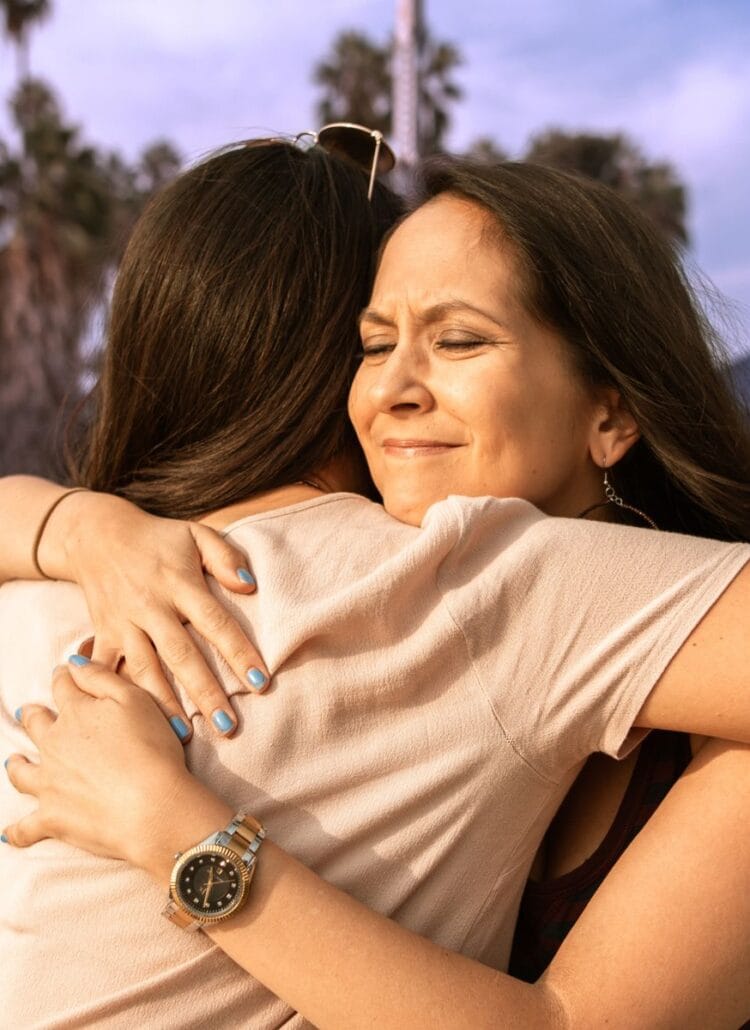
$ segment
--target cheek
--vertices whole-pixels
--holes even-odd
[[[364,385],[362,368],[360,368],[355,376],[350,389],[348,401],[348,414],[361,445],[365,450],[367,442],[367,428],[371,419],[368,415],[367,392]]]
[[[483,449],[495,454],[515,443],[521,445],[528,440],[536,421],[533,399],[515,384],[494,385],[485,379],[478,384],[469,403],[464,405],[465,416],[475,438],[482,443]]]

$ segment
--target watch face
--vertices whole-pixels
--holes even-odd
[[[207,850],[190,856],[179,871],[175,881],[175,889],[182,904],[192,913],[201,918],[220,917],[234,910],[241,901],[245,891],[245,878],[241,875],[239,858],[233,858],[223,848],[219,850]]]

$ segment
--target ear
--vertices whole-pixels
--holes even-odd
[[[614,388],[607,387],[599,390],[589,441],[590,455],[597,466],[611,468],[620,460],[640,437],[639,429],[634,417],[625,406],[619,392]]]

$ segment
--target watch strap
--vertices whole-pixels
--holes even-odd
[[[265,829],[256,819],[239,812],[225,830],[216,833],[207,841],[229,847],[236,852],[249,871],[253,870],[257,860],[257,855],[266,833]]]
[[[162,914],[176,925],[183,929],[193,932],[199,930],[201,926],[200,922],[193,916],[189,914],[176,903],[171,897],[162,911]]]

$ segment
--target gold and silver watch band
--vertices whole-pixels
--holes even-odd
[[[228,826],[199,842],[190,851],[203,846],[213,845],[226,847],[234,851],[247,870],[249,883],[254,873],[259,849],[266,835],[265,828],[254,818],[243,813],[237,813]],[[174,898],[170,897],[162,914],[183,929],[196,930],[201,928],[201,920],[184,909]],[[180,853],[174,857],[177,863],[188,851]]]
[[[242,813],[238,813],[227,827],[208,838],[204,843],[213,843],[227,846],[235,850],[248,869],[252,870],[256,862],[259,849],[266,834],[265,828],[255,819]]]
[[[190,931],[195,931],[201,929],[201,924],[197,921],[195,917],[183,910],[171,897],[162,911],[162,914],[180,928]]]

